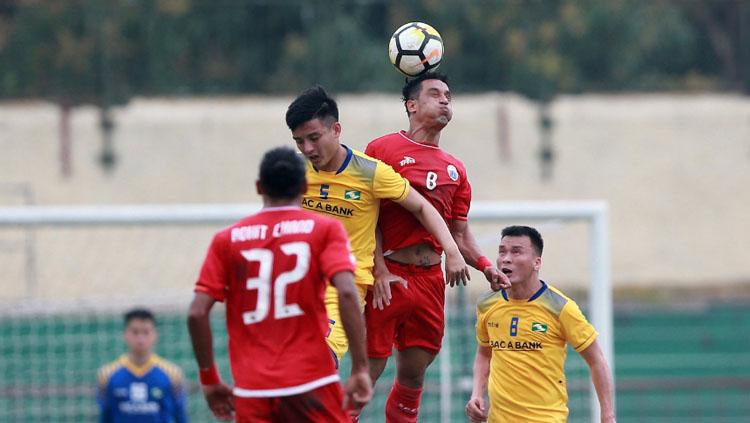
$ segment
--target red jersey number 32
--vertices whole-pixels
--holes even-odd
[[[273,284],[274,310],[274,319],[283,319],[303,315],[304,313],[298,304],[286,304],[286,289],[287,285],[301,281],[307,273],[310,265],[310,245],[306,242],[293,242],[280,245],[281,251],[288,256],[295,255],[297,258],[295,267],[289,271],[280,273],[272,283],[272,275],[274,255],[270,249],[258,248],[240,251],[247,261],[259,263],[258,277],[248,278],[246,288],[250,290],[258,290],[256,310],[242,313],[244,324],[248,325],[260,322],[268,317],[270,306],[272,286]]]

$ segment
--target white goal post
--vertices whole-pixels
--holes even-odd
[[[474,201],[469,216],[471,222],[484,222],[513,219],[583,221],[589,226],[589,311],[591,322],[599,332],[599,343],[614,375],[614,364],[612,292],[610,270],[608,205],[601,201],[538,202],[486,202]],[[261,208],[260,204],[254,203],[238,204],[203,204],[143,205],[71,206],[38,206],[0,207],[0,227],[28,228],[49,227],[67,227],[101,225],[157,225],[161,226],[182,225],[229,224]],[[592,421],[599,421],[599,407],[595,391],[591,389],[590,409]],[[450,393],[441,403],[445,408],[450,406]]]

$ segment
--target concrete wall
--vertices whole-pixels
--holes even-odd
[[[455,96],[453,121],[444,132],[440,145],[466,162],[476,200],[526,201],[563,200],[605,200],[610,204],[613,281],[620,287],[650,287],[664,285],[750,284],[750,98],[724,95],[590,95],[559,98],[551,109],[554,118],[553,141],[555,156],[552,179],[544,182],[540,176],[538,115],[534,105],[514,95]],[[57,107],[46,103],[0,103],[0,205],[19,205],[23,201],[16,187],[29,187],[37,204],[230,203],[259,201],[252,187],[261,153],[273,145],[293,145],[282,117],[291,98],[240,98],[222,99],[137,99],[116,112],[115,148],[120,162],[111,174],[104,173],[96,160],[101,148],[97,110],[86,107],[76,109],[72,117],[72,176],[63,179],[60,173]],[[405,127],[406,118],[397,95],[341,96],[342,142],[362,150],[370,138]],[[587,268],[585,225],[563,225],[556,222],[530,222],[540,227],[546,238],[544,277],[564,286],[585,283]],[[494,251],[499,230],[506,221],[493,225],[476,225],[475,230],[488,255]],[[177,288],[195,273],[198,263],[173,279],[163,277],[167,286]],[[209,238],[200,236],[197,251],[203,251]],[[40,275],[38,284],[47,284],[54,275]],[[37,292],[57,292],[40,287]]]

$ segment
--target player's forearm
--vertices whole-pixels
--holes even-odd
[[[212,334],[209,317],[210,307],[206,310],[196,293],[196,297],[190,307],[188,318],[188,327],[195,357],[198,364],[199,368],[204,369],[211,367],[214,363],[213,349],[212,344]]]
[[[454,220],[451,229],[452,236],[454,239],[462,255],[468,264],[480,271],[484,270],[478,263],[478,259],[483,256],[480,248],[476,240],[468,226],[468,222],[464,221],[458,221]]]
[[[478,346],[473,369],[473,378],[472,397],[481,397],[486,393],[490,369],[490,357],[487,353],[488,348],[486,347]]]
[[[373,270],[376,275],[384,271],[387,271],[387,267],[385,261],[382,248],[382,233],[379,226],[377,226],[375,232],[375,238],[376,242],[375,247],[373,258],[374,262],[374,268]]]
[[[594,385],[600,405],[600,412],[602,421],[611,421],[615,416],[612,387],[612,381],[609,368],[606,362],[602,359],[591,367],[591,372],[592,382]]]
[[[597,339],[590,346],[579,352],[589,366],[591,373],[592,382],[596,391],[600,406],[602,421],[610,422],[614,420],[615,413],[614,409],[612,381],[609,367]]]

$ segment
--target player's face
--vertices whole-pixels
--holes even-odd
[[[299,126],[292,132],[293,138],[299,151],[314,165],[316,169],[330,171],[335,171],[334,164],[340,145],[339,138],[341,131],[341,126],[339,122],[335,122],[329,123],[320,119],[316,118],[306,122]]]
[[[144,355],[149,354],[152,350],[157,338],[157,333],[153,321],[146,319],[136,319],[138,318],[130,320],[130,321],[125,329],[124,336],[125,341],[130,351],[135,354],[140,355]]]
[[[420,93],[416,100],[410,100],[411,104],[407,104],[416,119],[429,122],[433,122],[439,125],[445,126],[452,118],[452,114],[451,95],[449,87],[442,81],[435,79],[430,79],[422,82]]]
[[[497,262],[498,269],[507,275],[512,285],[513,284],[523,283],[535,278],[541,265],[541,257],[538,256],[529,238],[525,236],[506,236],[502,238],[499,248],[499,254]]]

